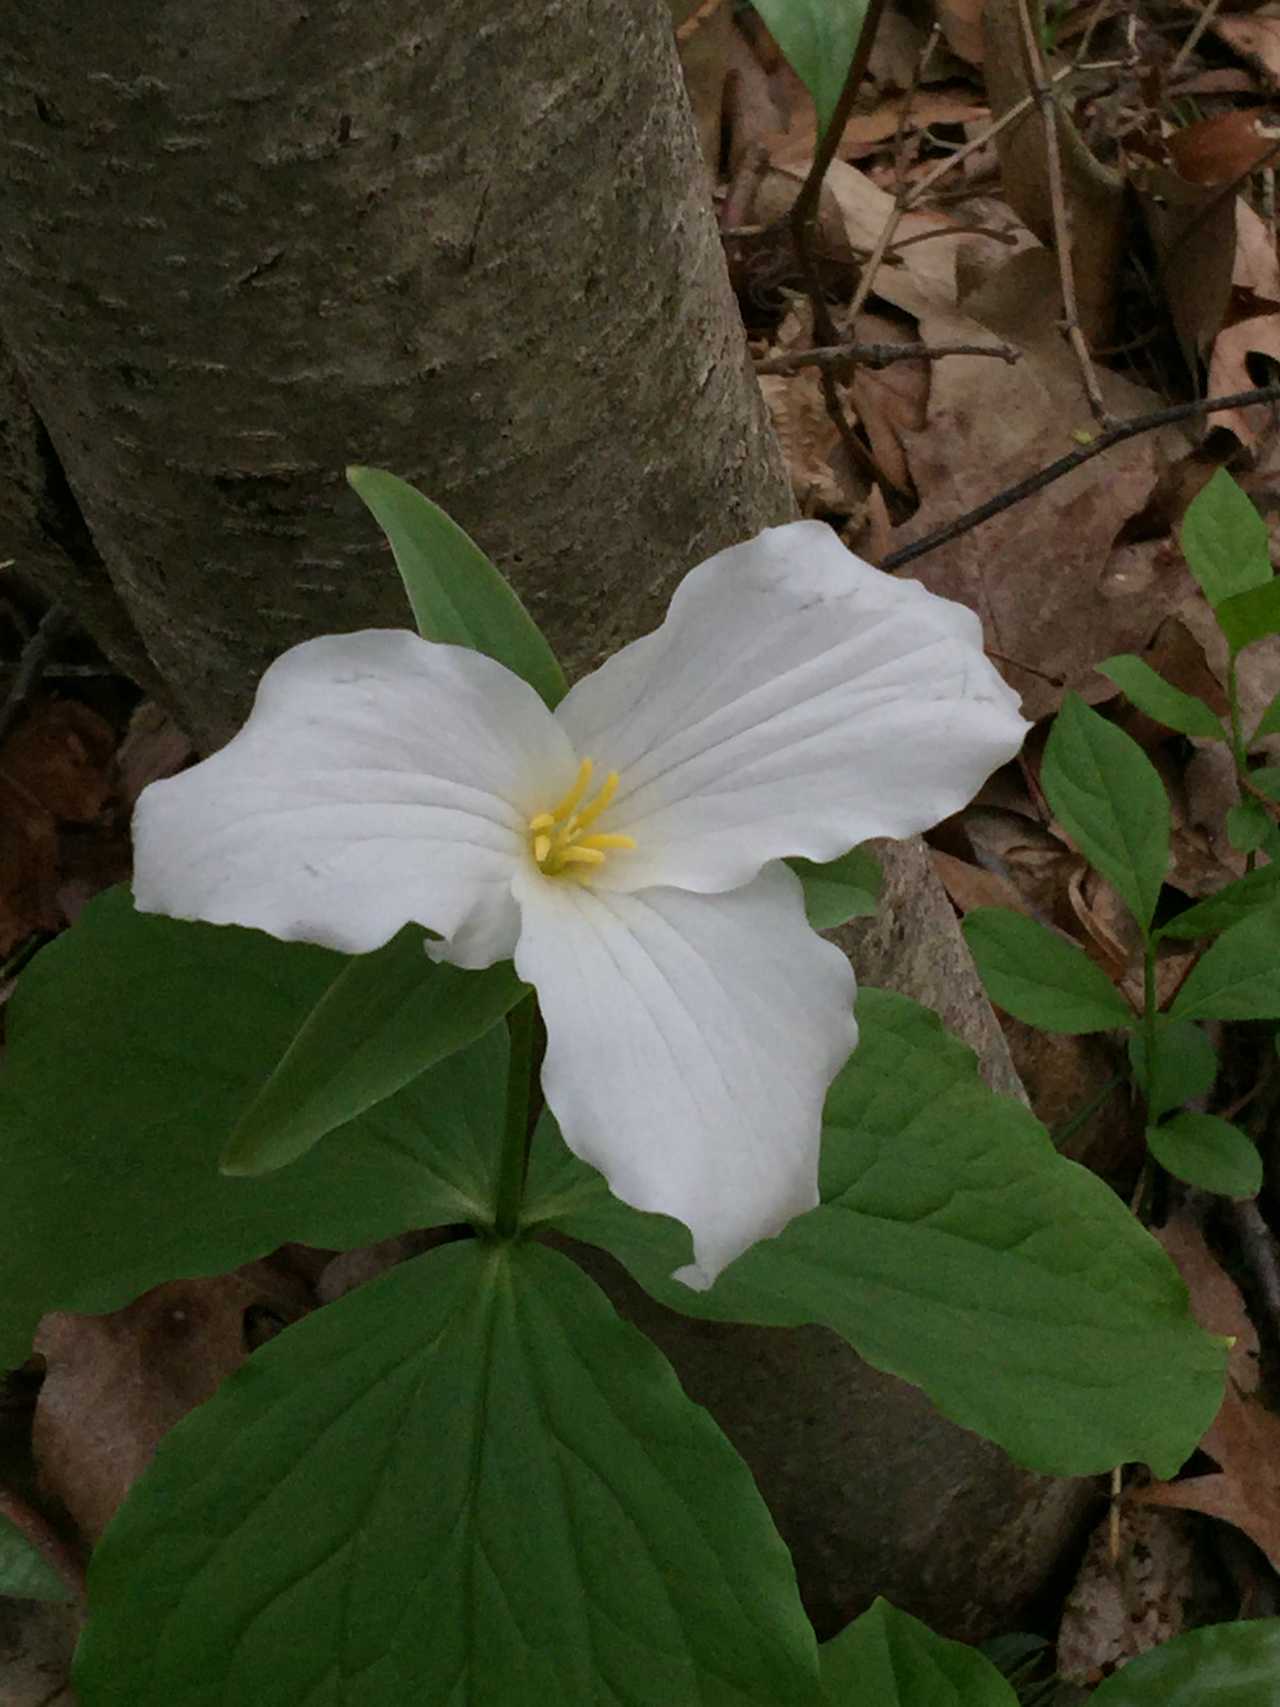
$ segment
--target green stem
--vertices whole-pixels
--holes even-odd
[[[531,990],[508,1015],[510,1053],[504,1131],[495,1198],[494,1229],[501,1238],[513,1238],[518,1230],[526,1167],[533,1077],[535,1068],[538,1016],[535,995]]]
[[[1144,1106],[1144,1128],[1150,1122],[1151,1108],[1150,1087],[1154,1084],[1157,1046],[1157,999],[1156,990],[1155,939],[1148,933],[1144,933],[1144,982],[1143,1027],[1146,1061],[1146,1087],[1140,1087]]]
[[[1237,653],[1232,651],[1229,662],[1227,684],[1228,693],[1232,751],[1238,775],[1242,780],[1246,774],[1247,764],[1241,724],[1237,672]]]

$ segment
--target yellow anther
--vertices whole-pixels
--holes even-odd
[[[588,849],[634,849],[637,845],[633,837],[623,834],[607,833],[585,837],[576,845]]]
[[[607,856],[601,849],[577,845],[572,845],[560,851],[559,858],[561,865],[576,863],[591,865],[603,864]]]
[[[581,762],[574,784],[560,802],[551,809],[550,818],[554,821],[568,817],[589,789],[594,768],[593,761],[589,758],[584,758]]]
[[[618,772],[609,772],[594,799],[579,808],[589,791],[594,770],[592,759],[582,759],[573,787],[551,810],[537,813],[528,822],[531,851],[535,862],[544,875],[551,877],[566,875],[585,881],[593,869],[603,864],[611,851],[635,849],[636,843],[632,837],[621,833],[583,834],[610,805],[619,787]]]

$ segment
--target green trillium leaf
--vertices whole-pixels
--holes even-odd
[[[883,871],[875,857],[863,848],[855,848],[834,861],[819,863],[796,857],[785,862],[802,882],[806,916],[811,927],[819,931],[832,929],[853,918],[875,914],[883,882]]]
[[[440,508],[398,477],[375,468],[351,467],[346,477],[388,537],[420,635],[426,640],[469,647],[484,653],[525,679],[552,709],[567,692],[566,680],[552,650],[508,582],[469,536]]]
[[[1044,755],[1040,781],[1054,813],[1086,859],[1116,887],[1145,932],[1150,925],[1168,866],[1170,830],[1169,803],[1157,771],[1135,741],[1086,705],[1077,694],[1068,694],[1054,723]]]
[[[705,1412],[686,1398],[668,1364],[565,1257],[536,1246],[466,1241],[403,1265],[284,1332],[172,1431],[100,1544],[90,1569],[91,1620],[78,1652],[75,1679],[83,1707],[387,1707],[456,1702],[470,1707],[586,1703],[607,1707],[818,1707],[817,1654],[786,1551],[746,1468]]]
[[[641,1215],[612,1199],[600,1178],[544,1135],[533,1149],[526,1225],[546,1224],[615,1253],[654,1297],[688,1315],[783,1326],[819,1322],[841,1334],[870,1364],[920,1385],[950,1418],[998,1443],[1020,1463],[1052,1474],[1091,1474],[1123,1461],[1144,1461],[1165,1477],[1188,1457],[1216,1412],[1222,1393],[1225,1347],[1195,1325],[1182,1281],[1162,1250],[1098,1178],[1056,1154],[1045,1130],[1023,1105],[990,1092],[979,1080],[974,1054],[944,1033],[935,1015],[890,992],[864,989],[859,995],[860,1045],[828,1093],[824,1123],[821,1206],[731,1263],[709,1292],[697,1293],[668,1278],[688,1257],[685,1231],[663,1217]]]
[[[295,1160],[321,1138],[392,1095],[429,1068],[486,1033],[513,1007],[525,989],[508,962],[474,973],[431,961],[424,949],[425,933],[418,926],[407,926],[379,951],[347,959],[306,1019],[262,1089],[241,1116],[221,1159],[227,1174],[254,1175]]]
[[[1184,1634],[1133,1659],[1099,1686],[1090,1699],[1090,1707],[1264,1707],[1275,1699],[1276,1681],[1280,1674],[1280,1617],[1207,1626]]]
[[[180,1275],[223,1272],[291,1240],[340,1250],[420,1227],[489,1219],[503,1114],[507,1043],[502,1025],[332,1133],[285,1172],[248,1180],[220,1175],[216,1161],[229,1133],[345,963],[343,957],[310,945],[280,943],[255,931],[180,922],[134,912],[127,891],[115,889],[91,903],[73,929],[40,953],[23,974],[9,1006],[9,1048],[0,1081],[0,1160],[6,1183],[6,1236],[0,1249],[0,1366],[23,1360],[38,1316],[51,1308],[94,1313],[118,1308],[146,1289]]]
[[[1018,1698],[1009,1683],[982,1653],[961,1643],[940,1637],[919,1621],[878,1597],[870,1608],[820,1649],[823,1686],[828,1707],[963,1707],[1017,1707]]]
[[[1131,1027],[1135,1022],[1134,1011],[1105,974],[1079,948],[1033,920],[1006,908],[979,908],[966,915],[962,930],[992,1002],[1014,1016],[1045,1031],[1074,1034]]]

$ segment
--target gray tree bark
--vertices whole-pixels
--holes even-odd
[[[261,668],[284,647],[311,634],[406,620],[389,556],[341,473],[351,460],[386,466],[419,484],[467,527],[510,576],[573,674],[658,619],[674,579],[712,551],[792,513],[784,473],[746,358],[670,39],[670,17],[657,0],[325,0],[45,1],[10,13],[0,86],[0,331],[10,356],[0,448],[0,546],[53,596],[69,600],[121,667],[166,697],[205,747],[216,746],[241,720]],[[1018,1617],[1054,1567],[1088,1490],[1028,1477],[825,1334],[728,1330],[666,1317],[615,1279],[621,1305],[653,1327],[687,1382],[746,1454],[792,1548],[814,1616],[829,1631],[882,1590],[951,1633],[973,1637]],[[937,1005],[938,943],[965,967],[950,914],[918,849],[894,866],[923,898],[928,927],[879,932],[880,976]],[[980,998],[962,1016],[992,1075],[1011,1081],[1000,1036]],[[894,963],[892,945],[909,938],[920,951]]]

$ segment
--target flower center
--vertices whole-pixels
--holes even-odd
[[[556,806],[531,818],[528,825],[533,856],[540,870],[547,876],[569,876],[582,880],[605,861],[611,850],[636,848],[635,839],[623,834],[589,834],[590,827],[608,807],[618,787],[618,772],[610,771],[593,799],[588,799],[594,768],[591,758],[583,758],[574,785]]]

